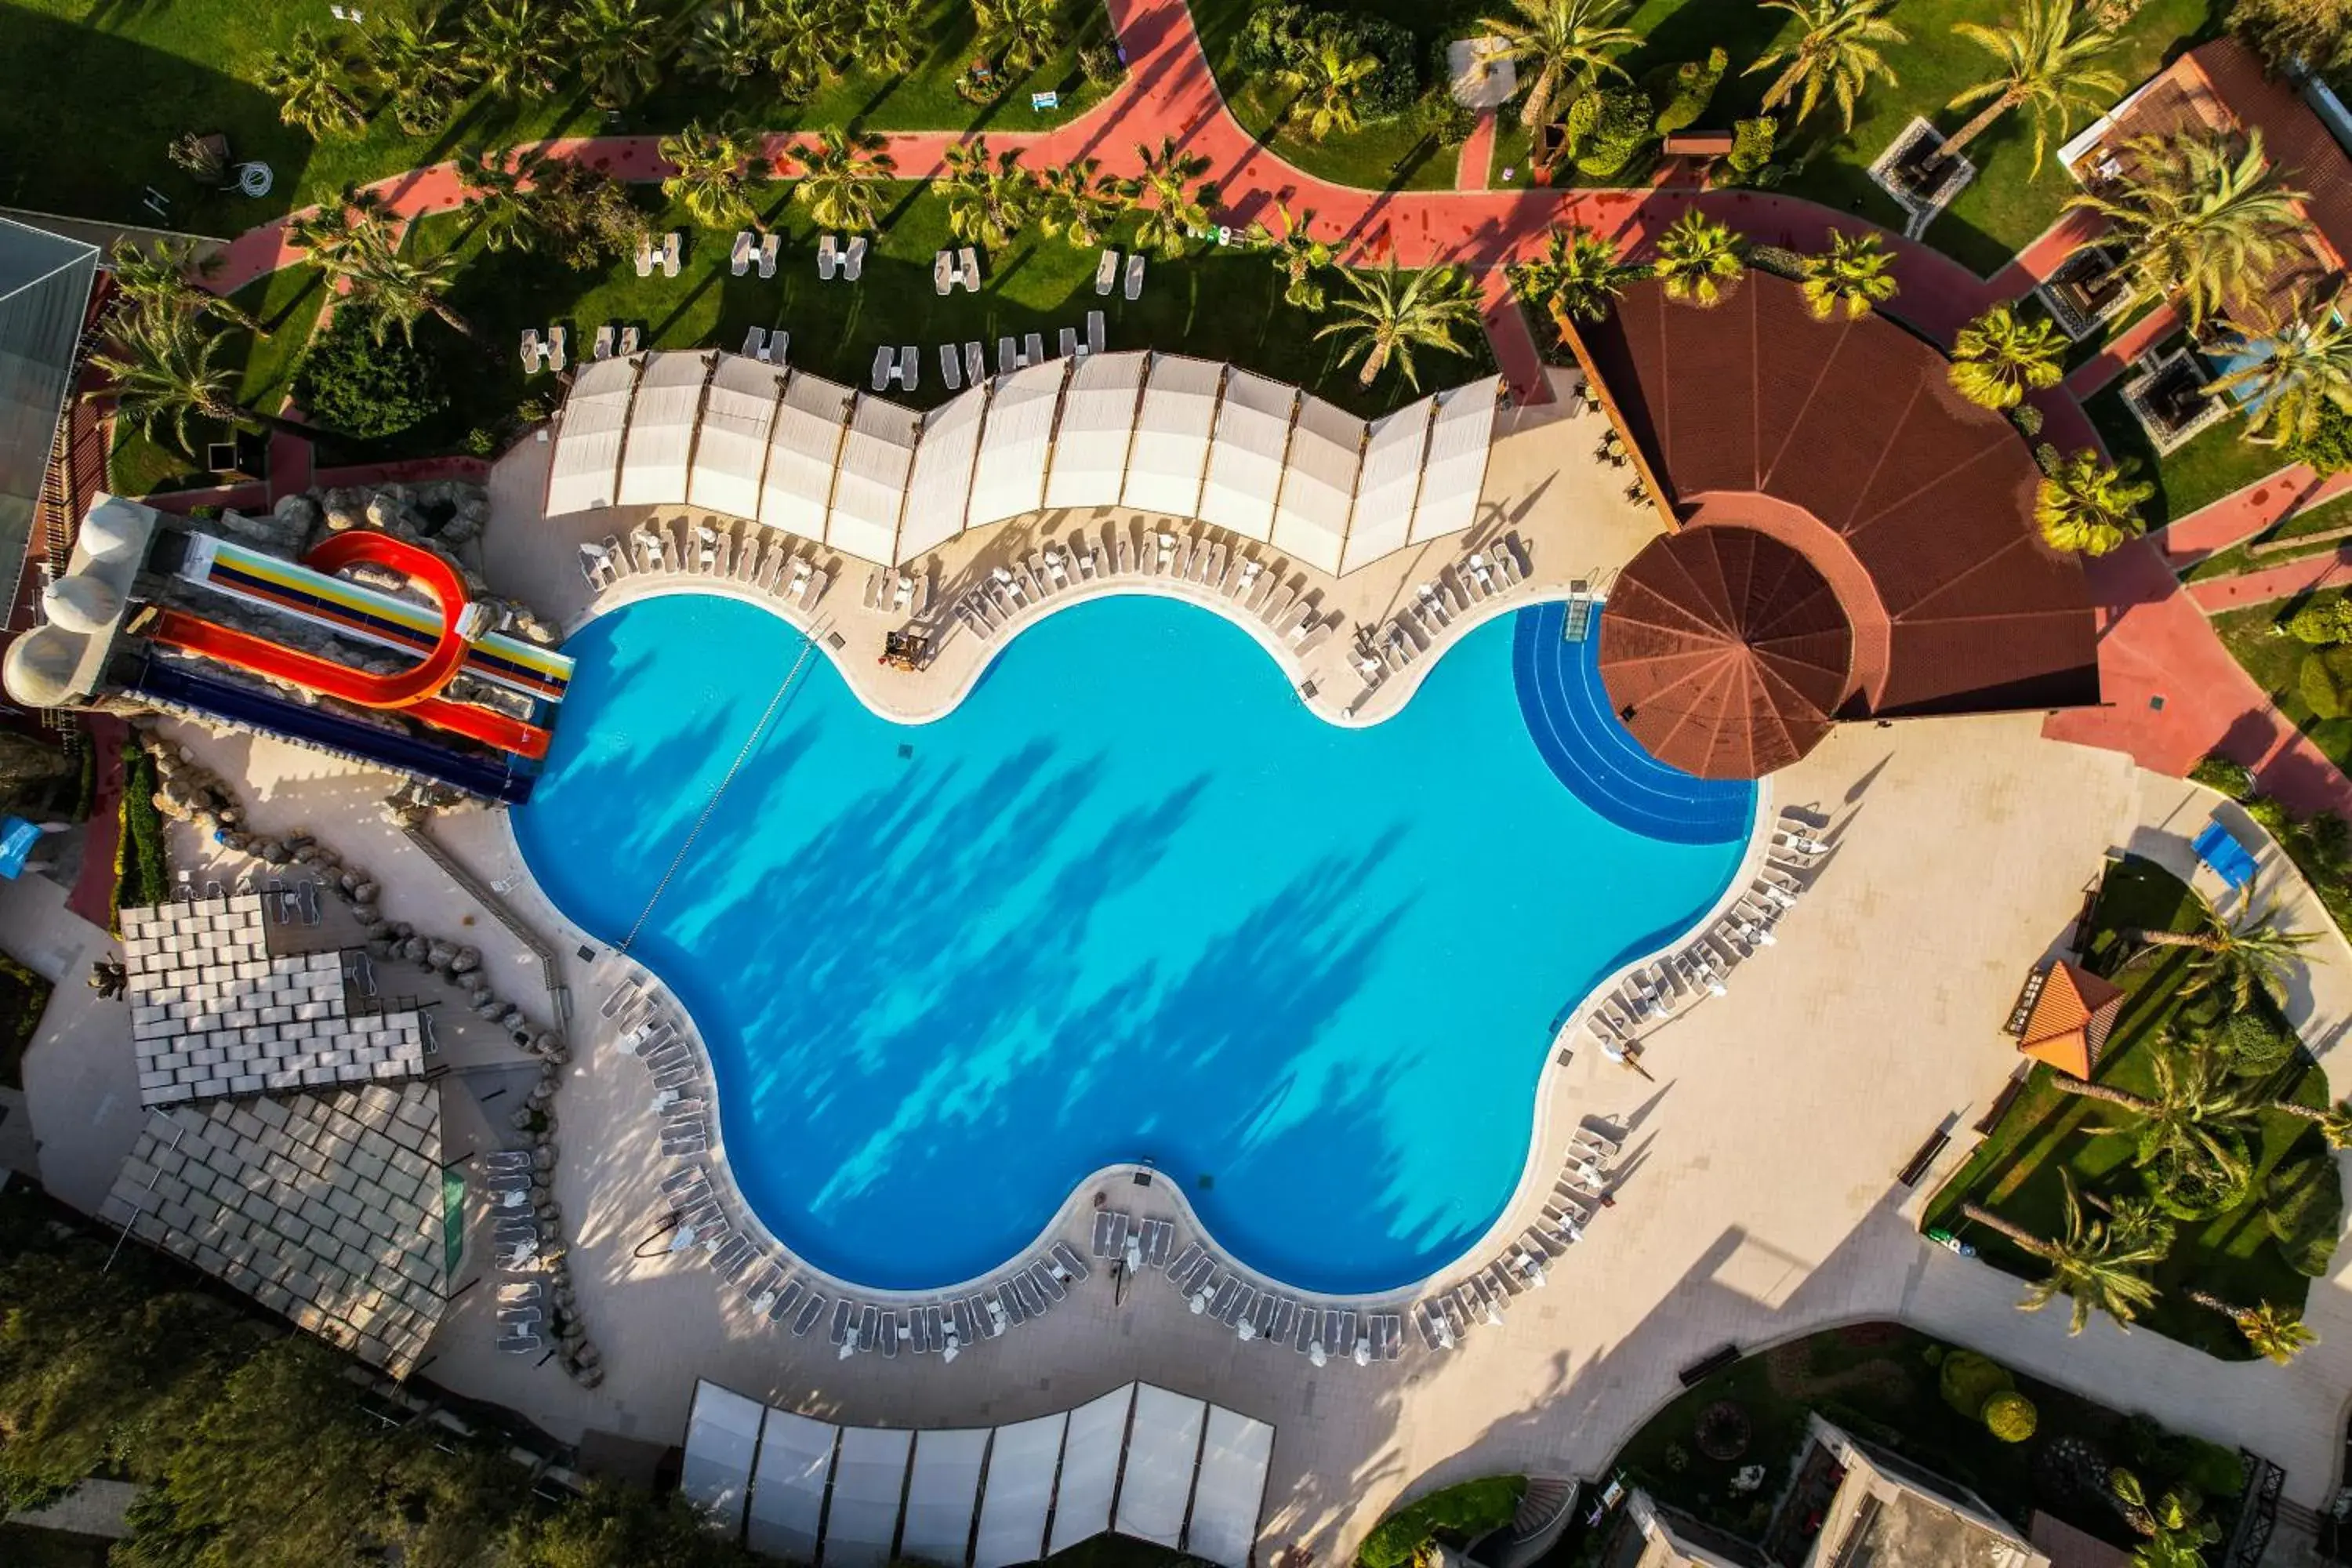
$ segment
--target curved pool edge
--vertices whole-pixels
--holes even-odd
[[[1255,1286],[1343,1310],[1398,1307],[1409,1303],[1484,1255],[1497,1251],[1527,1225],[1518,1216],[1540,1175],[1552,1129],[1551,1101],[1563,1060],[1559,1043],[1572,1037],[1597,1005],[1630,974],[1671,952],[1725,916],[1745,893],[1769,853],[1772,822],[1770,781],[1759,779],[1755,810],[1740,858],[1713,903],[1685,925],[1603,973],[1567,1009],[1548,1041],[1535,1084],[1528,1144],[1518,1178],[1487,1228],[1470,1244],[1412,1281],[1376,1291],[1349,1293],[1306,1289],[1248,1263],[1220,1241],[1181,1186],[1154,1166],[1122,1161],[1100,1167],[1073,1183],[1070,1194],[1046,1215],[1029,1240],[992,1267],[961,1280],[910,1289],[870,1286],[819,1267],[775,1235],[739,1185],[726,1151],[723,1116],[710,1116],[709,1163],[711,1184],[730,1210],[730,1223],[759,1240],[772,1258],[835,1293],[896,1308],[979,1292],[1048,1246],[1094,1184],[1146,1171],[1155,1174],[1154,1190],[1174,1197],[1179,1214],[1222,1266]],[[672,1011],[716,1102],[719,1082],[698,1023],[675,986],[650,965],[580,926],[539,882],[514,831],[512,813],[499,812],[502,847],[528,881],[535,900],[552,916],[566,946],[595,948],[591,972],[618,967],[606,990],[636,977]],[[601,1068],[610,1044],[592,1039],[574,1043]],[[600,1015],[574,1013],[574,1017],[600,1021]]]
[[[643,601],[697,595],[744,603],[771,614],[804,637],[830,662],[851,695],[872,714],[887,722],[917,727],[936,722],[954,712],[981,683],[1006,649],[1026,633],[1068,608],[1120,596],[1160,598],[1206,611],[1250,637],[1275,665],[1306,711],[1343,730],[1369,728],[1402,713],[1434,667],[1474,631],[1506,615],[1565,599],[1568,589],[1499,594],[1457,613],[1430,647],[1370,689],[1361,703],[1334,704],[1322,689],[1302,695],[1307,670],[1262,618],[1189,581],[1139,576],[1105,579],[1076,584],[1023,607],[1003,629],[980,646],[983,649],[937,703],[923,707],[887,706],[868,686],[868,667],[854,664],[824,636],[829,623],[822,613],[804,612],[776,596],[726,579],[674,574],[625,577],[601,591],[559,627],[565,641],[599,616]]]

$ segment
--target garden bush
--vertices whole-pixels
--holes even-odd
[[[2299,667],[2297,676],[2297,693],[2315,717],[2324,720],[2338,718],[2344,714],[2341,697],[2323,658],[2316,653],[2305,655]]]
[[[1745,179],[1752,179],[1770,162],[1777,141],[1778,121],[1770,117],[1738,120],[1734,124],[1734,145],[1727,160],[1727,166],[1734,174]]]
[[[1621,174],[1634,156],[1654,139],[1653,118],[1648,98],[1637,89],[1612,86],[1586,96],[1596,100],[1590,135],[1576,165],[1581,173],[1598,180]]]
[[[1956,1349],[1946,1356],[1939,1372],[1939,1391],[1945,1402],[1970,1420],[1981,1417],[1990,1398],[2013,1389],[2014,1380],[2010,1371],[1979,1352]]]
[[[2325,398],[2319,400],[2315,418],[2308,436],[2290,436],[2284,447],[2285,456],[2304,461],[2324,475],[2352,469],[2352,415]]]
[[[2242,763],[2218,754],[2207,756],[2197,764],[2189,776],[2193,780],[2241,802],[2251,799],[2256,792],[2255,781],[2251,770]]]
[[[375,439],[410,429],[444,410],[449,401],[433,355],[391,332],[380,343],[361,311],[340,310],[331,323],[306,350],[294,378],[293,390],[315,427],[357,439]]]
[[[1367,123],[1393,119],[1410,110],[1420,96],[1421,78],[1414,36],[1401,25],[1380,16],[1327,10],[1291,0],[1279,0],[1251,14],[1236,50],[1236,63],[1251,77],[1267,76],[1294,64],[1324,37],[1334,37],[1347,55],[1370,55],[1381,68],[1366,85],[1357,105],[1359,117]]]
[[[116,858],[115,909],[162,904],[169,896],[169,873],[163,823],[152,798],[160,784],[152,760],[143,748],[134,743],[123,747],[124,773]]]
[[[2332,646],[2352,640],[2352,602],[2340,594],[2322,597],[2304,605],[2286,620],[2285,631],[2298,640],[2315,647]]]
[[[1360,1568],[1403,1568],[1441,1534],[1454,1542],[1467,1542],[1511,1521],[1526,1486],[1525,1477],[1507,1476],[1477,1479],[1438,1490],[1392,1513],[1367,1536],[1357,1554]]]
[[[0,1087],[22,1088],[21,1061],[38,1022],[52,990],[47,982],[6,953],[0,953]]]
[[[2299,1042],[2293,1031],[2284,1027],[2263,1009],[2257,1007],[2227,1015],[2205,1031],[2203,1038],[2235,1077],[2263,1078],[2285,1066],[2294,1057]]]
[[[1727,52],[1719,47],[1713,48],[1706,58],[1658,68],[1644,79],[1656,110],[1653,129],[1663,137],[1695,124],[1706,110],[1727,67]]]
[[[2023,1394],[2011,1390],[1993,1394],[1982,1406],[1982,1419],[1992,1436],[2002,1442],[2021,1443],[2033,1436],[2038,1427],[2038,1412],[2032,1402]]]

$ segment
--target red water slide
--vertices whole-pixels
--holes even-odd
[[[180,611],[163,609],[146,634],[155,641],[362,706],[406,711],[425,723],[532,759],[543,758],[551,739],[548,731],[481,707],[450,701],[438,695],[462,667],[470,647],[457,627],[468,603],[463,583],[453,565],[431,551],[376,531],[352,531],[331,537],[305,556],[304,564],[328,574],[362,562],[399,571],[434,597],[442,611],[442,632],[434,647],[415,666],[389,675],[363,671]]]

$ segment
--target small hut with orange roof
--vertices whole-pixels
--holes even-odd
[[[2067,961],[2058,959],[2043,972],[2026,1008],[2019,1042],[2020,1052],[2075,1078],[2089,1080],[2095,1071],[2126,994],[2122,989]]]

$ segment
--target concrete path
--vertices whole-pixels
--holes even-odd
[[[1497,110],[1487,109],[1479,111],[1473,130],[1463,144],[1458,158],[1454,188],[1465,191],[1484,191],[1490,186],[1493,156],[1497,137]]]
[[[2154,345],[2181,329],[2184,324],[2179,313],[2169,303],[2158,308],[2121,331],[2093,357],[2069,374],[2063,384],[2078,399],[2087,399],[2116,379],[2129,364]]]

